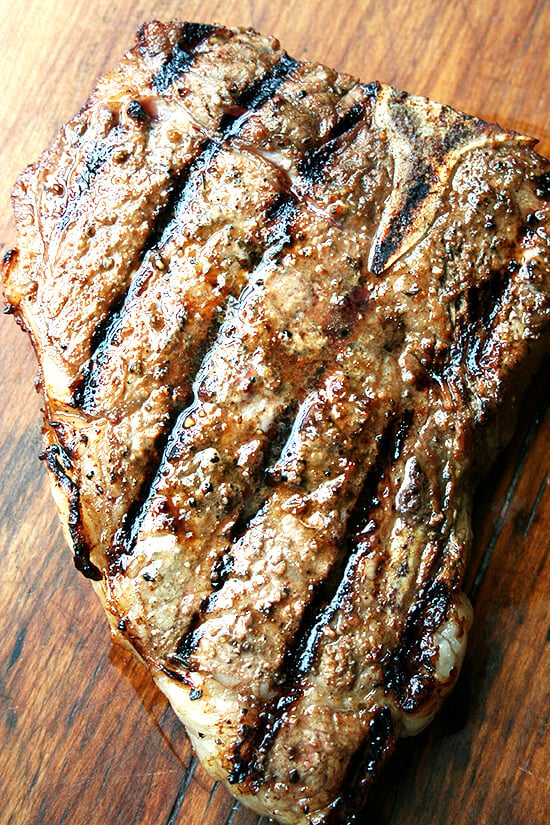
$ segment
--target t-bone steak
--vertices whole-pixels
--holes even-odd
[[[291,59],[274,39],[248,30],[196,24],[148,22],[138,32],[136,46],[96,86],[80,113],[60,129],[50,148],[19,177],[13,196],[18,240],[2,264],[6,300],[35,347],[45,406],[43,457],[77,568],[94,582],[114,632],[141,657],[181,718],[203,765],[251,809],[292,825],[341,822],[356,808],[401,734],[415,733],[427,723],[458,676],[472,612],[461,586],[471,538],[470,515],[474,485],[511,434],[520,397],[550,341],[550,164],[533,151],[534,140],[377,82],[366,84],[318,64]]]

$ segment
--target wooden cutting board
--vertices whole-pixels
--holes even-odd
[[[8,317],[0,323],[0,825],[257,825],[259,819],[243,810],[195,763],[182,728],[141,667],[123,650],[112,648],[105,622],[88,582],[77,574],[65,547],[40,461],[40,399],[33,390],[34,357],[26,338]],[[152,16],[249,25],[278,36],[292,56],[319,60],[367,80],[380,79],[539,137],[541,153],[550,156],[550,5],[543,0],[314,0],[299,3],[238,0],[152,3],[121,0],[0,0],[0,75],[3,79],[1,126],[0,251],[5,252],[15,240],[8,196],[17,172],[48,144],[57,126],[81,106],[95,77],[111,66],[131,43],[136,26]],[[476,618],[461,683],[432,727],[419,738],[403,742],[357,822],[380,825],[545,825],[550,822],[549,737],[550,691],[550,499],[547,477],[550,453],[549,368],[540,374],[524,405],[516,435],[478,495],[474,524],[475,540],[467,586],[475,604]]]

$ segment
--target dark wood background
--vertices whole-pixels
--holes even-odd
[[[0,320],[0,825],[257,825],[258,818],[242,810],[194,761],[183,729],[144,671],[126,652],[112,647],[99,605],[88,583],[73,570],[40,462],[40,400],[33,389],[34,357],[25,338],[9,318]],[[319,60],[368,80],[383,80],[539,137],[541,154],[550,155],[550,5],[543,0],[311,0],[298,3],[254,0],[149,3],[120,0],[0,0],[0,75],[3,79],[1,105],[0,252],[15,241],[8,196],[17,172],[40,153],[58,126],[81,105],[95,77],[113,64],[132,41],[136,26],[151,17],[243,24],[278,36],[292,56]],[[477,614],[461,683],[431,728],[415,740],[404,741],[371,797],[358,825],[542,825],[550,823],[549,734],[550,694],[550,504],[547,477],[550,451],[549,368],[540,374],[524,405],[516,436],[478,495],[475,514],[475,544],[467,583]]]

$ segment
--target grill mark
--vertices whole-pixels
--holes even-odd
[[[188,687],[192,687],[192,684],[181,672],[175,671],[163,665],[159,665],[160,670],[171,678],[187,686]]]
[[[292,71],[300,65],[299,61],[292,58],[285,52],[272,69],[266,72],[259,78],[248,86],[238,95],[234,98],[235,108],[234,112],[223,114],[218,130],[226,137],[232,137],[237,135],[245,125],[247,115],[259,109],[273,97]]]
[[[111,545],[107,552],[109,575],[115,575],[118,571],[118,561],[120,557],[134,540],[134,534],[141,510],[148,495],[157,470],[157,463],[153,461],[144,473],[142,481],[128,509],[124,514],[121,520],[121,524],[114,536]],[[153,456],[162,455],[171,430],[179,413],[179,409],[175,408],[167,419],[166,427],[156,436],[151,452]]]
[[[200,625],[201,623],[202,613],[199,611],[193,615],[189,630],[182,637],[177,644],[175,652],[169,658],[169,662],[175,666],[189,670],[189,661],[196,650],[202,637],[203,631]]]
[[[414,410],[411,408],[404,410],[399,420],[398,425],[394,434],[394,448],[392,456],[392,462],[394,463],[398,461],[401,456],[404,444],[412,424],[414,417]]]
[[[212,593],[202,601],[198,611],[193,615],[188,631],[179,639],[175,653],[169,658],[173,664],[190,669],[194,669],[190,659],[197,649],[203,634],[201,622],[215,607],[217,594],[223,587],[232,572],[234,563],[232,548],[246,533],[254,520],[260,516],[271,494],[266,488],[272,483],[270,471],[283,454],[294,427],[298,406],[297,399],[291,399],[289,405],[280,413],[279,420],[275,423],[276,435],[269,443],[262,464],[257,473],[257,494],[244,501],[243,507],[234,524],[229,539],[230,543],[223,554],[213,564],[210,580],[211,580]]]
[[[310,185],[320,180],[324,168],[330,159],[340,147],[340,138],[352,131],[361,123],[365,110],[361,103],[355,103],[340,120],[336,122],[323,142],[305,153],[298,164],[298,172]]]
[[[313,663],[316,646],[323,628],[330,620],[345,597],[349,584],[346,568],[350,560],[345,556],[336,560],[325,579],[316,587],[311,600],[305,609],[300,625],[294,638],[288,646],[276,680],[282,685],[287,686],[299,680],[310,668]]]
[[[304,676],[311,668],[315,659],[318,643],[324,629],[330,622],[349,596],[355,569],[360,559],[370,547],[369,537],[376,525],[370,517],[372,512],[380,503],[377,492],[386,474],[386,465],[391,447],[397,420],[392,419],[382,434],[376,458],[368,472],[355,505],[348,519],[345,539],[346,551],[343,558],[334,566],[305,611],[300,628],[288,647],[285,656],[285,662],[282,669],[286,684]]]
[[[171,55],[152,79],[150,84],[160,94],[166,92],[173,82],[189,69],[196,57],[195,50],[200,44],[218,29],[214,26],[190,23],[184,23],[177,43]],[[76,192],[71,198],[59,222],[59,227],[62,232],[67,228],[78,206],[80,198],[91,186],[95,177],[100,170],[111,158],[117,148],[116,142],[94,144],[86,159],[84,168],[79,174],[75,183]],[[146,112],[138,101],[132,100],[129,105],[128,114],[141,123],[146,123]],[[120,126],[116,126],[110,133],[109,140],[120,133]],[[141,40],[145,39],[142,29],[141,31]]]
[[[503,270],[497,270],[491,273],[489,279],[470,288],[467,293],[467,311],[470,323],[480,325],[487,333],[491,330],[497,313],[500,308],[505,291],[512,277],[519,270],[519,265],[516,259],[511,259]]]
[[[516,259],[511,259],[503,271],[497,271],[493,273],[488,281],[478,285],[477,290],[474,286],[468,292],[468,314],[470,321],[467,332],[466,345],[466,362],[469,372],[475,376],[482,372],[481,362],[487,345],[491,338],[496,320],[505,299],[506,293],[513,277],[519,269],[519,264]]]
[[[84,369],[81,377],[73,392],[72,401],[73,405],[89,411],[93,410],[95,395],[101,379],[101,371],[110,347],[116,344],[122,321],[126,315],[131,304],[143,289],[153,272],[150,268],[140,269],[125,294],[115,301],[104,318],[96,325],[91,340],[91,357]],[[209,140],[202,142],[199,154],[186,163],[173,177],[166,202],[158,211],[150,232],[140,254],[141,259],[160,248],[173,230],[176,219],[176,212],[192,199],[196,192],[196,179],[221,148]]]
[[[414,410],[406,409],[399,415],[390,413],[387,426],[379,437],[379,447],[376,458],[365,478],[362,489],[348,520],[346,534],[354,541],[358,541],[360,537],[369,534],[376,527],[371,518],[371,513],[380,503],[377,492],[388,470],[388,465],[392,466],[401,456],[403,447],[414,418]]]
[[[469,375],[478,376],[482,371],[480,363],[494,328],[495,322],[504,302],[506,294],[513,277],[519,269],[519,264],[516,259],[511,259],[503,269],[493,271],[487,280],[475,284],[466,291],[465,306],[457,316],[454,338],[449,348],[433,361],[428,371],[429,378],[436,380],[440,385],[454,380],[457,375],[462,373],[464,364]]]
[[[60,445],[54,444],[46,447],[41,457],[43,459],[67,497],[69,507],[68,524],[70,536],[73,544],[74,563],[76,568],[86,577],[99,582],[102,578],[101,571],[90,561],[90,548],[83,535],[79,488],[67,473],[67,469],[72,465],[68,454]]]
[[[171,226],[176,216],[177,211],[189,201],[196,192],[196,177],[215,156],[221,148],[206,138],[200,145],[198,154],[184,165],[180,171],[172,178],[166,203],[160,208],[145,244],[141,254],[142,259],[148,251],[152,251],[160,246],[167,231]]]
[[[278,244],[282,247],[293,245],[294,239],[290,230],[291,224],[295,214],[298,203],[296,197],[290,192],[284,191],[279,194],[268,208],[266,215],[266,219],[274,224],[271,236],[271,243]]]
[[[287,406],[280,413],[272,428],[273,435],[266,447],[258,476],[257,490],[244,504],[243,509],[234,526],[231,533],[232,544],[238,542],[245,534],[254,520],[259,516],[271,494],[271,487],[279,481],[285,481],[285,478],[274,478],[274,468],[283,455],[294,428],[299,406],[298,399],[292,398]]]
[[[390,709],[387,705],[377,711],[369,723],[369,732],[365,740],[351,757],[341,786],[342,790],[332,803],[330,812],[323,821],[321,825],[350,825],[365,803],[368,790],[381,766],[389,756],[395,742],[393,721]]]
[[[192,617],[189,630],[179,641],[174,655],[170,657],[170,663],[180,667],[186,663],[192,655],[196,648],[200,640],[200,627],[201,615],[199,611]],[[180,673],[181,680],[186,678]]]
[[[102,344],[111,337],[120,317],[127,295],[123,294],[114,301],[105,315],[96,325],[90,340],[90,350],[92,355],[81,371],[80,377],[71,386],[71,392],[70,405],[77,409],[90,410],[93,406],[94,395],[98,384],[98,378],[94,375],[96,366],[100,367],[104,361],[104,355],[102,351]]]
[[[71,189],[72,191],[57,225],[60,232],[65,232],[78,210],[82,196],[90,189],[96,176],[112,157],[118,147],[116,139],[120,133],[120,126],[115,126],[109,135],[109,143],[95,143],[86,158],[84,169],[79,172]]]
[[[357,129],[363,119],[365,112],[364,104],[356,102],[332,128],[324,139],[305,153],[298,165],[298,172],[311,186],[321,179],[324,168],[330,159],[340,148],[340,139],[345,135]],[[369,84],[360,84],[363,91],[370,99],[375,99],[379,93],[380,85],[377,81]]]
[[[199,153],[187,163],[172,178],[166,204],[159,209],[148,237],[140,253],[140,258],[160,247],[164,238],[170,231],[176,219],[176,212],[192,200],[197,190],[196,184],[207,165],[224,147],[217,142],[207,138],[200,146]],[[98,324],[92,335],[92,355],[73,391],[72,405],[89,408],[93,405],[94,391],[98,383],[98,376],[108,347],[115,337],[117,329],[132,299],[144,285],[138,276],[130,285],[126,293],[117,300]],[[223,114],[218,128],[225,138],[236,137],[246,124],[246,115],[261,108],[276,92],[294,68],[300,63],[284,53],[271,70],[247,86],[236,100],[237,104],[242,111],[237,115]],[[287,217],[295,202],[292,195],[284,193],[273,207],[273,219]],[[281,220],[278,224],[285,233],[284,240],[290,244],[291,239]],[[215,31],[214,27],[199,27]],[[272,242],[279,239],[273,236]]]
[[[234,558],[229,551],[227,552],[217,560],[213,566],[211,573],[211,585],[214,592],[220,590],[229,576],[234,566]]]
[[[156,92],[163,95],[172,84],[182,76],[191,66],[195,58],[195,51],[200,44],[217,31],[216,27],[211,25],[191,23],[184,23],[180,34],[171,54],[152,79],[151,83]]]
[[[405,233],[430,191],[430,180],[432,173],[429,167],[425,167],[418,170],[415,183],[408,192],[405,202],[401,210],[391,222],[388,232],[376,246],[373,257],[372,270],[374,274],[381,275],[388,261],[403,240]]]
[[[408,713],[413,713],[420,709],[426,697],[431,696],[434,678],[427,675],[424,671],[431,666],[430,650],[426,646],[426,636],[432,634],[446,620],[450,599],[449,586],[443,580],[433,579],[426,583],[410,609],[399,647],[391,653],[385,667],[385,689],[391,691],[402,709]]]
[[[162,450],[156,454],[158,458],[151,466],[150,474],[142,486],[138,502],[126,519],[124,533],[113,552],[113,572],[118,569],[122,556],[127,556],[132,554],[142,524],[148,509],[148,504],[155,495],[156,485],[160,480],[160,470],[164,462],[177,457],[180,438],[186,418],[194,413],[196,400],[192,404],[177,412],[173,420],[171,419],[162,435]],[[295,197],[289,192],[284,199],[286,208],[276,213],[282,216],[274,225],[274,230],[270,235],[271,239],[275,238],[275,244],[271,243],[264,253],[263,260],[274,258],[294,239],[288,228],[294,217],[297,205]],[[222,335],[223,325],[217,318],[196,360],[195,367],[190,370],[197,373],[193,385],[193,391],[196,397],[198,385],[211,349],[214,344],[212,340],[216,334]],[[249,280],[242,290],[235,303],[236,308],[240,307],[253,287]],[[281,223],[285,225],[284,230],[278,231],[277,227]],[[261,271],[264,263],[260,263],[255,271]]]
[[[343,605],[349,596],[354,572],[360,557],[364,554],[368,542],[368,538],[359,545],[353,545],[353,551],[348,557],[341,576],[337,576],[324,582],[320,592],[326,589],[325,606],[319,612],[319,604],[311,603],[308,610],[304,615],[304,622],[298,633],[298,645],[294,650],[295,639],[287,651],[289,660],[288,669],[285,681],[292,680],[295,673],[298,678],[303,678],[313,666],[317,653],[318,644],[324,629],[334,617],[336,613]],[[337,584],[336,592],[333,588],[333,583]],[[308,625],[313,619],[313,627]]]
[[[231,760],[232,768],[228,775],[228,783],[233,784],[247,782],[258,788],[262,780],[262,766],[285,719],[285,713],[302,697],[304,680],[314,663],[317,654],[318,644],[324,629],[349,598],[357,565],[370,548],[372,531],[376,525],[370,515],[380,502],[376,495],[390,467],[401,455],[402,443],[412,423],[412,410],[405,410],[401,415],[391,414],[380,437],[376,458],[367,474],[355,506],[348,519],[345,542],[346,550],[342,557],[335,562],[325,580],[320,583],[305,610],[298,630],[288,644],[283,661],[276,678],[278,689],[276,696],[259,715],[257,727],[236,744]],[[398,450],[395,445],[397,437],[401,443]]]

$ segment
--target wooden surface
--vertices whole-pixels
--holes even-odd
[[[126,652],[112,648],[102,613],[88,582],[77,574],[65,547],[38,454],[40,450],[40,400],[33,389],[34,357],[25,338],[10,318],[0,320],[0,825],[256,825],[259,819],[243,810],[195,764],[183,730],[145,672]],[[368,80],[381,79],[539,137],[541,153],[550,156],[550,5],[543,0],[314,0],[299,3],[244,0],[145,3],[122,0],[0,0],[0,75],[3,79],[0,139],[0,252],[14,241],[8,194],[18,171],[46,146],[58,125],[81,105],[95,77],[109,67],[131,43],[138,23],[153,16],[250,25],[278,36],[292,56],[320,60]],[[432,727],[418,738],[404,742],[375,789],[359,822],[383,825],[546,825],[550,822],[550,557],[549,553],[550,501],[548,482],[550,418],[547,367],[526,400],[516,436],[478,495],[475,516],[475,543],[467,586],[476,606],[476,619],[461,683]]]

